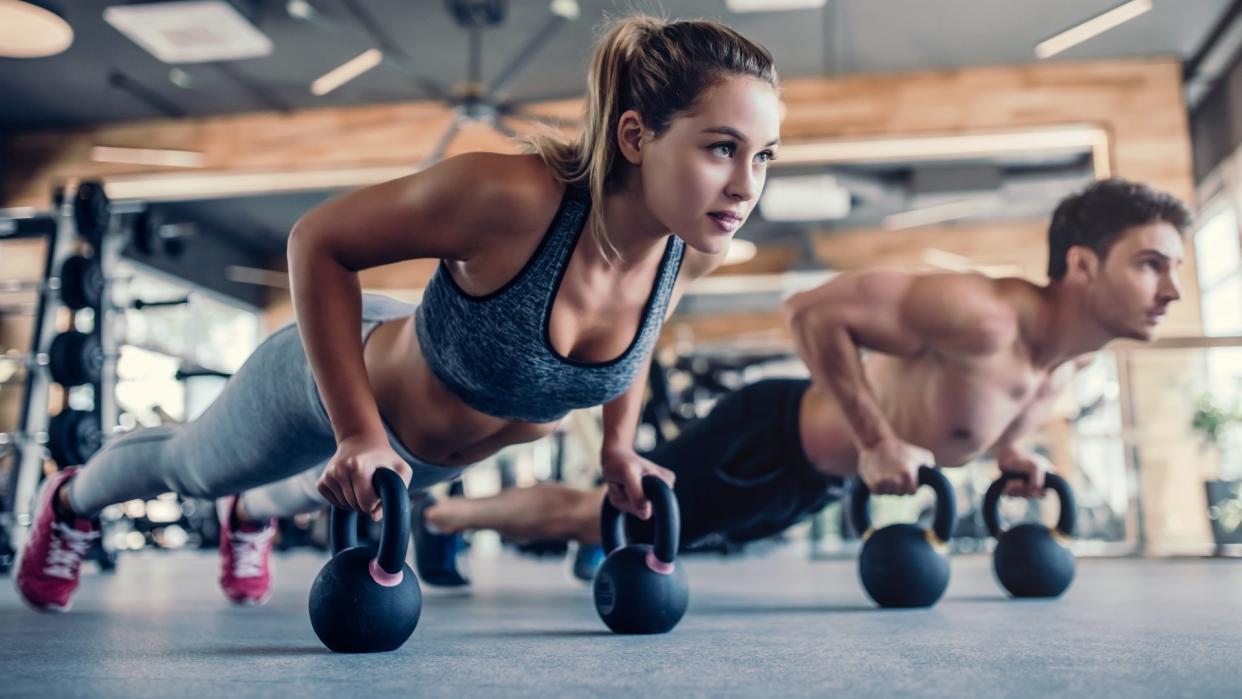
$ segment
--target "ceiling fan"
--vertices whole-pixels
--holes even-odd
[[[524,101],[506,99],[508,89],[557,32],[566,24],[577,19],[580,11],[576,0],[550,0],[546,21],[507,63],[507,67],[489,83],[484,82],[482,76],[483,32],[504,24],[508,11],[508,0],[445,0],[445,6],[455,23],[468,34],[468,61],[465,79],[448,88],[416,71],[409,56],[389,39],[381,26],[358,0],[341,0],[345,6],[395,68],[406,74],[423,93],[446,104],[452,111],[454,118],[421,165],[425,167],[439,161],[466,123],[480,123],[512,139],[518,133],[506,123],[507,119],[536,122],[554,126],[567,125],[566,121],[526,111]],[[309,21],[335,30],[337,21],[316,10],[305,0],[288,0],[286,9],[290,16]]]

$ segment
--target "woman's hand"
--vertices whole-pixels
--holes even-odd
[[[654,475],[660,478],[672,488],[675,481],[675,473],[639,455],[631,448],[611,448],[606,445],[601,453],[601,464],[609,501],[620,511],[632,514],[644,520],[651,517],[652,505],[643,493],[642,480],[645,475]]]
[[[412,469],[392,448],[385,434],[351,437],[341,441],[317,484],[317,490],[334,507],[369,514],[375,522],[382,518],[382,504],[372,484],[372,478],[377,468],[388,468],[397,472],[408,487],[412,474]]]

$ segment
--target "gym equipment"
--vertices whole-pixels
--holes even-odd
[[[6,383],[13,379],[22,370],[28,371],[34,368],[47,365],[51,359],[46,353],[22,354],[9,352],[0,354],[0,384]]]
[[[31,262],[29,271],[38,278],[0,281],[0,290],[31,291],[38,296],[32,303],[25,298],[16,310],[30,316],[29,343],[21,355],[0,359],[0,381],[12,380],[20,368],[24,372],[22,405],[16,431],[0,438],[11,443],[18,456],[4,505],[11,503],[20,522],[29,512],[49,451],[60,467],[83,463],[102,445],[105,425],[116,425],[115,402],[110,387],[95,381],[93,412],[65,411],[51,419],[51,355],[62,307],[75,311],[91,307],[95,310],[95,334],[105,353],[113,351],[112,328],[105,314],[111,310],[103,296],[102,272],[95,266],[111,258],[104,244],[116,213],[125,211],[125,204],[114,207],[99,182],[85,182],[69,186],[55,185],[52,194],[54,215],[0,225],[4,238],[32,235],[46,236],[41,263]],[[92,342],[72,335],[56,345],[56,378],[72,384],[91,377],[100,355]],[[85,241],[91,250],[80,262],[72,259]],[[92,297],[95,289],[101,289],[98,301]],[[69,402],[65,393],[62,407]]]
[[[593,588],[593,596],[596,609],[604,623],[615,633],[632,634],[668,633],[681,620],[688,606],[689,592],[683,567],[674,564],[680,537],[680,517],[677,502],[671,489],[658,477],[649,475],[642,479],[643,492],[653,503],[654,544],[627,544],[624,529],[625,517],[605,498],[601,515],[603,547],[610,553],[596,573]]]
[[[61,267],[60,275],[46,280],[32,280],[10,279],[0,280],[0,293],[37,292],[42,293],[59,290],[62,303],[73,311],[89,307],[97,307],[102,299],[104,278],[97,259],[74,255],[67,258]]]
[[[105,356],[98,336],[73,330],[57,335],[48,351],[48,366],[53,380],[66,387],[97,383],[101,377]]]
[[[142,299],[137,299],[131,302],[130,307],[139,311],[147,309],[185,306],[191,301],[189,296],[178,297],[178,298],[154,301],[150,301]]]
[[[990,487],[984,497],[982,512],[988,531],[998,541],[994,554],[994,571],[999,582],[1015,597],[1056,597],[1063,593],[1071,583],[1075,573],[1075,560],[1067,542],[1073,535],[1076,517],[1076,507],[1073,492],[1065,479],[1054,473],[1045,474],[1045,486],[1059,496],[1061,510],[1055,530],[1038,523],[1022,523],[1008,530],[1002,530],[999,521],[999,500],[1007,483],[1014,479],[1027,480],[1024,474],[1003,473]]]
[[[180,256],[184,251],[184,240],[197,235],[197,227],[190,223],[168,223],[161,211],[148,207],[134,217],[131,232],[130,244],[132,249],[146,256],[164,256],[174,258]]]
[[[52,457],[61,468],[83,464],[103,446],[104,437],[99,417],[96,413],[69,409],[63,411],[50,419],[48,426],[48,441],[47,445]]]
[[[66,259],[61,267],[60,276],[61,300],[69,308],[73,310],[99,307],[103,296],[104,276],[97,258],[75,255]]]
[[[3,525],[0,525],[0,576],[9,574],[16,560],[16,551],[10,543],[10,537],[4,529]]]
[[[851,497],[851,511],[853,523],[864,542],[859,561],[859,574],[867,594],[880,606],[904,608],[929,607],[939,600],[947,587],[950,572],[946,545],[953,535],[956,513],[956,503],[953,487],[936,468],[921,466],[918,473],[919,484],[931,487],[937,495],[933,526],[928,530],[914,524],[893,524],[878,530],[873,530],[869,508],[870,491],[862,481],[858,481]]]
[[[22,368],[28,370],[45,366],[49,369],[52,379],[63,386],[70,387],[99,381],[106,356],[103,352],[98,337],[94,335],[72,330],[56,335],[47,353],[22,354],[12,353],[0,354],[0,382],[7,382]]]
[[[44,215],[16,218],[0,217],[0,239],[11,238],[44,237],[56,231],[57,223],[54,217]]]
[[[82,182],[76,189],[73,201],[73,216],[78,234],[91,243],[92,247],[98,249],[103,236],[107,230],[111,215],[111,204],[100,182]]]
[[[331,651],[356,653],[393,651],[405,643],[416,627],[421,611],[421,593],[415,574],[404,562],[410,530],[410,508],[406,486],[398,474],[391,469],[381,468],[375,471],[372,482],[383,503],[384,521],[378,549],[357,545],[357,516],[355,512],[332,509],[330,524],[333,558],[323,567],[311,587],[309,605],[312,627],[319,638]]]

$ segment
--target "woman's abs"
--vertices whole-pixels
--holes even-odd
[[[365,346],[365,358],[369,379],[381,414],[393,431],[412,454],[429,463],[447,466],[468,465],[486,458],[507,445],[537,440],[554,430],[557,423],[528,423],[487,415],[466,405],[435,376],[423,358],[414,331],[412,317],[386,322],[375,329]]]

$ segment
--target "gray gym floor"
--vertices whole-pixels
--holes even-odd
[[[874,610],[859,588],[851,560],[808,562],[798,546],[763,557],[693,558],[686,563],[692,590],[690,611],[677,629],[663,636],[621,637],[609,634],[595,615],[587,587],[570,579],[564,562],[542,562],[510,555],[473,559],[474,591],[467,595],[425,589],[423,616],[411,640],[395,653],[366,656],[333,655],[320,646],[306,618],[306,593],[322,559],[306,552],[277,558],[276,594],[263,608],[230,608],[215,586],[215,557],[195,552],[123,555],[115,575],[87,573],[73,611],[62,615],[35,614],[24,607],[9,584],[0,591],[0,696],[101,697],[180,696],[200,697],[414,695],[476,696],[515,695],[825,696],[1064,697],[1239,697],[1242,689],[1242,560],[1081,560],[1075,585],[1058,601],[1016,602],[1001,596],[985,556],[956,556],[947,597],[931,611]]]

